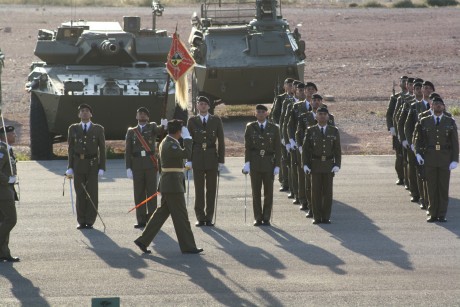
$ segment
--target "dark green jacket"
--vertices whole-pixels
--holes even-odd
[[[280,136],[278,127],[274,124],[267,121],[264,131],[262,134],[258,121],[247,124],[245,132],[245,162],[250,162],[250,167],[251,171],[266,172],[273,171],[274,167],[280,166],[281,148]]]
[[[13,175],[11,172],[10,162],[8,153],[7,144],[0,141],[0,200],[14,200],[14,190],[8,182],[9,181],[9,177],[15,175],[16,170],[14,165],[13,168]]]
[[[303,165],[307,165],[310,169],[312,173],[326,173],[332,171],[333,166],[341,167],[341,152],[340,135],[338,129],[332,125],[327,125],[325,134],[321,133],[319,125],[308,127],[303,146],[302,159]]]
[[[139,170],[150,169],[154,168],[154,163],[149,155],[155,155],[156,146],[156,142],[157,136],[163,132],[163,126],[158,126],[155,122],[151,122],[146,124],[143,129],[141,134],[143,138],[147,144],[150,148],[150,153],[145,150],[138,138],[134,130],[137,129],[140,133],[140,127],[138,124],[136,127],[128,128],[125,140],[126,142],[125,155],[125,159],[126,169],[130,168],[133,170]],[[145,155],[143,157],[141,154],[142,151],[146,151]]]
[[[90,168],[96,167],[105,171],[106,167],[106,160],[105,139],[104,128],[100,125],[92,123],[85,136],[83,129],[80,123],[77,123],[70,126],[68,130],[68,168],[72,168],[75,173],[87,173]],[[91,158],[81,159],[80,155],[95,156],[95,158],[89,159]]]
[[[167,169],[183,169],[184,163],[184,159],[190,159],[192,150],[192,139],[184,139],[184,148],[182,148],[177,140],[169,136],[166,136],[161,143],[159,147],[160,160],[162,172],[160,178],[160,185],[159,189],[161,193],[185,193],[185,188],[184,183],[185,177],[183,171],[178,171],[168,172]]]

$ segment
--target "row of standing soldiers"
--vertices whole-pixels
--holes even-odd
[[[457,127],[454,119],[451,114],[447,112],[444,101],[435,91],[435,87],[432,82],[413,77],[401,76],[399,85],[402,90],[396,94],[394,89],[390,100],[386,115],[387,127],[392,136],[393,149],[396,153],[395,168],[398,178],[395,184],[403,186],[410,191],[411,202],[420,203],[420,208],[427,211],[427,222],[445,222],[447,212],[450,171],[456,168],[458,163],[459,148]]]
[[[292,198],[294,204],[299,204],[301,210],[307,211],[306,218],[313,218],[313,224],[330,223],[332,200],[332,184],[334,174],[339,171],[341,164],[340,134],[335,125],[334,116],[328,112],[327,106],[323,104],[323,97],[317,93],[317,86],[311,82],[303,83],[288,77],[284,82],[284,93],[275,97],[269,119],[279,129],[281,148],[281,164],[279,178],[281,185],[280,191],[290,191],[288,198]]]

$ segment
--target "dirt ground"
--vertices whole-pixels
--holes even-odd
[[[385,114],[393,82],[398,80],[401,75],[415,76],[434,82],[437,91],[447,103],[447,108],[460,107],[460,10],[456,8],[399,9],[322,8],[305,6],[301,7],[283,7],[283,14],[293,28],[298,27],[307,47],[307,61],[304,80],[316,82],[320,94],[333,96],[335,100],[328,105],[341,132],[343,154],[392,154],[390,135],[386,130]],[[24,88],[31,62],[40,60],[33,55],[38,29],[54,29],[62,22],[72,19],[79,19],[122,22],[122,16],[142,16],[142,27],[151,27],[150,8],[77,8],[0,5],[0,46],[6,57],[2,76],[3,112],[6,122],[18,126],[18,145],[26,153],[29,141],[29,97]],[[157,21],[158,27],[173,32],[176,26],[183,40],[187,40],[190,29],[190,17],[194,11],[199,11],[199,5],[184,7],[167,7],[163,17]],[[224,122],[229,156],[241,156],[243,152],[243,134],[245,123],[253,118],[249,115],[225,118]],[[122,146],[123,142],[114,142],[114,147]]]

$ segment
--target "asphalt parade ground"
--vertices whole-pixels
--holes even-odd
[[[221,174],[215,227],[195,228],[194,199],[194,186],[191,180],[188,210],[197,246],[205,249],[201,255],[184,255],[180,252],[171,219],[167,221],[151,246],[152,254],[144,256],[133,242],[141,232],[133,228],[135,213],[126,213],[133,206],[132,183],[127,177],[123,160],[109,160],[106,173],[99,186],[99,211],[106,225],[106,231],[98,218],[94,230],[76,230],[76,216],[72,214],[68,182],[63,183],[67,161],[22,162],[18,164],[21,200],[17,205],[18,221],[10,236],[10,248],[13,255],[22,258],[20,263],[0,263],[0,306],[91,306],[91,298],[119,297],[122,306],[381,306],[460,306],[460,169],[452,171],[450,187],[450,200],[446,223],[426,223],[426,213],[410,200],[409,193],[403,187],[395,185],[394,156],[344,156],[341,170],[335,178],[331,224],[313,225],[284,192],[278,192],[279,184],[276,180],[272,226],[254,227],[250,183],[247,177],[247,207],[245,220],[245,177],[241,172],[244,158],[228,158]]]

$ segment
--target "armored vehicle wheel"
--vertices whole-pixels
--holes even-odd
[[[45,113],[43,108],[37,96],[33,93],[31,93],[30,114],[30,137],[31,159],[36,160],[47,160],[51,159],[53,150],[53,146],[51,136],[49,132]]]

